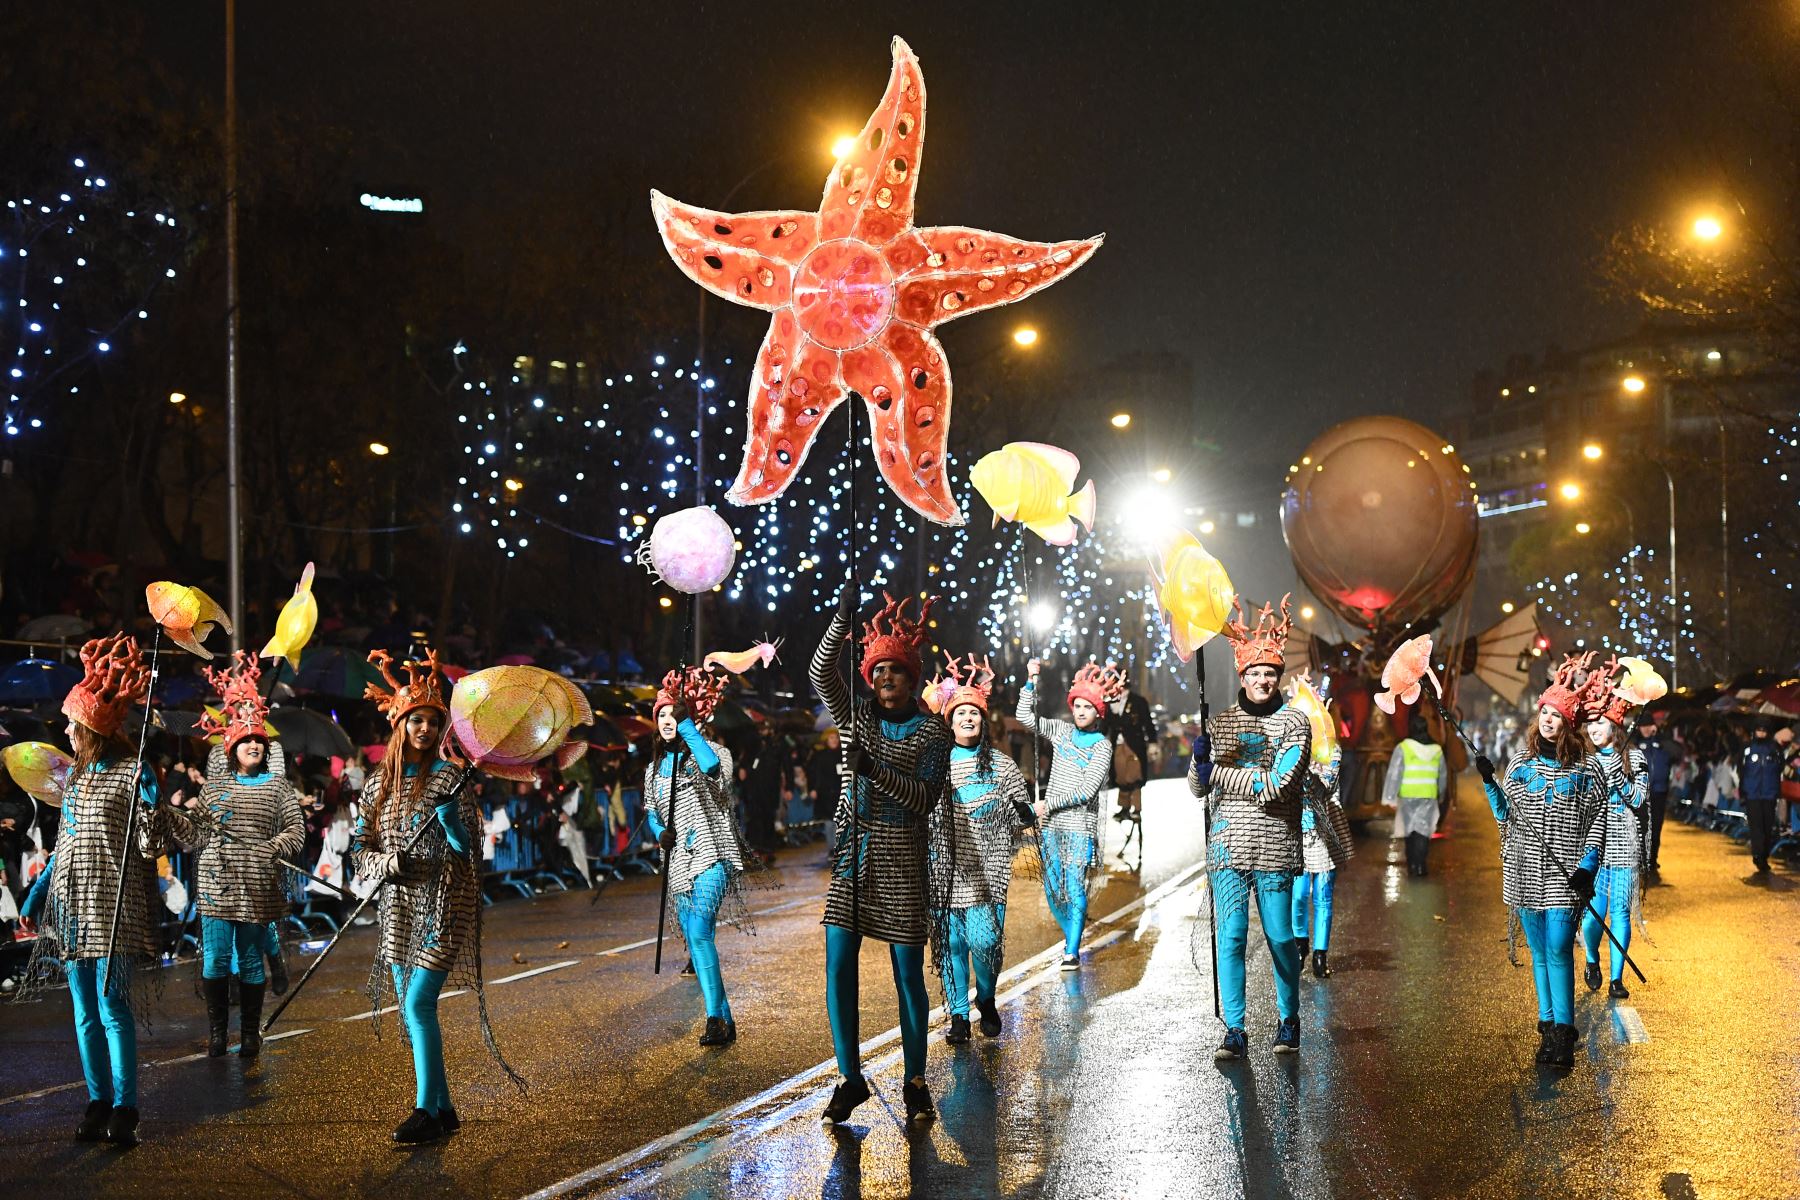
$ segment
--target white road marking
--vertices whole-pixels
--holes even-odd
[[[340,1023],[348,1023],[367,1020],[379,1015],[386,1015],[398,1012],[398,1005],[391,1005],[379,1009],[360,1012],[337,1019]],[[466,994],[467,989],[458,989],[447,992],[441,993],[438,999],[442,1000]]]
[[[1650,1042],[1651,1038],[1644,1021],[1634,1007],[1620,1005],[1612,1009],[1612,1025],[1617,1040],[1624,1044],[1638,1044]]]
[[[487,981],[487,986],[495,986],[524,979],[569,967],[577,964],[581,960],[566,960],[499,978]]]
[[[799,1109],[817,1102],[813,1083],[837,1071],[835,1058],[826,1060],[737,1103],[596,1166],[529,1194],[524,1200],[553,1200],[608,1178],[699,1135],[763,1107],[790,1091],[796,1094],[756,1123],[705,1142],[680,1160],[685,1169],[723,1149],[792,1118]],[[996,1003],[1008,1003],[1033,988],[1060,977],[1061,945],[1060,941],[1001,973],[997,985],[1017,984],[996,997]],[[1112,925],[1142,908],[1157,904],[1204,870],[1204,863],[1196,863],[1150,892],[1089,924]],[[882,1069],[898,1059],[902,1052],[899,1047],[871,1062],[867,1056],[900,1039],[898,1026],[864,1042],[859,1050],[866,1073]],[[663,1170],[654,1166],[602,1194],[609,1197],[639,1193],[652,1186]],[[1084,944],[1083,950],[1097,949],[1123,938],[1127,931],[1117,928]],[[941,1005],[928,1014],[928,1024],[940,1024],[945,1010]],[[929,1040],[941,1041],[942,1031],[933,1029]]]
[[[49,1087],[26,1093],[0,1098],[0,1106],[34,1099],[86,1086],[84,1080]],[[178,1065],[209,1058],[207,1053],[197,1053],[166,1060],[156,1060],[142,1064],[140,1069]],[[266,1044],[312,1032],[309,1027],[272,1035],[263,1040]],[[238,1048],[235,1044],[229,1049],[234,1055]]]

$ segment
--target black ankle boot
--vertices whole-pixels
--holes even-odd
[[[705,1022],[704,1029],[698,1044],[706,1047],[723,1046],[735,1041],[736,1034],[734,1021],[724,1018],[708,1017]]]
[[[423,1144],[438,1140],[445,1135],[445,1128],[436,1116],[421,1108],[415,1108],[407,1119],[394,1131],[393,1140],[397,1143],[405,1145]]]
[[[968,1016],[953,1014],[950,1018],[949,1025],[944,1039],[947,1044],[963,1044],[969,1042],[971,1037],[970,1024]]]
[[[1312,955],[1312,969],[1315,977],[1321,979],[1329,977],[1332,973],[1328,963],[1328,952],[1324,950],[1315,950]]]
[[[1538,1025],[1538,1031],[1540,1035],[1540,1043],[1535,1055],[1534,1062],[1538,1065],[1550,1065],[1555,1046],[1556,1026],[1553,1022],[1539,1020]]]
[[[104,1100],[92,1100],[88,1104],[82,1119],[75,1129],[74,1139],[81,1142],[96,1142],[105,1138],[112,1109],[111,1102]]]
[[[927,1123],[935,1119],[936,1114],[928,1086],[921,1080],[916,1082],[908,1079],[903,1086],[903,1095],[908,1125]]]
[[[1588,961],[1585,966],[1584,973],[1584,984],[1589,991],[1596,991],[1601,987],[1602,977],[1600,967],[1597,961]]]
[[[208,1055],[212,1057],[224,1056],[228,1045],[229,996],[229,978],[222,977],[215,979],[202,979],[202,989],[206,1006],[208,1025]]]
[[[260,1025],[265,987],[264,983],[240,983],[240,1044],[239,1055],[243,1058],[254,1058],[258,1056],[262,1040]]]
[[[981,1001],[977,999],[976,1006],[980,1014],[979,1027],[983,1035],[990,1038],[998,1036],[1002,1029],[1002,1023],[994,1000]]]
[[[278,941],[275,951],[267,956],[269,990],[278,997],[285,994],[289,985],[289,976]]]
[[[107,1125],[106,1136],[108,1142],[123,1148],[135,1147],[139,1141],[136,1132],[139,1121],[139,1110],[135,1107],[112,1107]]]
[[[1557,1025],[1551,1034],[1554,1040],[1550,1064],[1559,1069],[1568,1070],[1573,1068],[1575,1046],[1578,1039],[1578,1033],[1574,1025]]]
[[[869,1098],[871,1093],[865,1077],[859,1074],[855,1079],[846,1079],[835,1087],[831,1098],[821,1117],[825,1123],[840,1124],[847,1120],[854,1109]]]

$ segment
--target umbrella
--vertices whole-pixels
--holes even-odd
[[[751,712],[738,702],[723,698],[715,707],[712,720],[715,729],[722,735],[741,730],[754,728],[756,723]]]
[[[20,628],[15,637],[22,641],[57,641],[75,638],[87,632],[91,623],[81,617],[67,614],[53,614],[33,619]]]
[[[379,673],[361,652],[338,647],[318,646],[307,650],[302,656],[300,669],[295,682],[299,688],[341,696],[362,697],[367,684],[382,682]]]
[[[16,663],[0,675],[0,704],[28,704],[36,701],[63,698],[82,678],[82,672],[72,667],[46,659],[28,658]]]
[[[349,758],[354,757],[355,745],[341,726],[327,715],[307,709],[282,707],[270,710],[267,721],[288,754]]]
[[[1764,712],[1775,710],[1782,713],[1800,715],[1800,678],[1785,680],[1761,691],[1757,698],[1759,702],[1759,711]]]
[[[623,750],[628,747],[630,740],[624,732],[611,720],[603,715],[596,713],[592,723],[586,727],[584,733],[585,739],[594,747],[604,750]]]

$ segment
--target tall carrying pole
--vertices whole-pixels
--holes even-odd
[[[705,443],[706,405],[705,380],[706,334],[705,325],[707,293],[703,287],[699,291],[696,351],[693,379],[696,399],[694,446],[695,476],[695,506],[704,506],[707,502],[705,476],[706,466]],[[703,607],[700,595],[692,596],[689,615],[692,635],[692,662],[699,663],[704,660],[703,639]]]
[[[240,649],[244,620],[242,541],[239,387],[238,198],[235,69],[235,0],[225,0],[225,95],[227,368],[226,391],[227,444],[227,521],[229,590],[228,603],[231,620],[231,649]]]

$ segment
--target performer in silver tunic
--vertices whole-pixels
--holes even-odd
[[[1608,682],[1605,692],[1584,693],[1585,732],[1594,749],[1604,788],[1604,846],[1591,907],[1582,914],[1581,932],[1585,955],[1584,981],[1589,991],[1598,990],[1602,979],[1598,950],[1604,938],[1600,921],[1609,919],[1621,947],[1629,949],[1633,921],[1642,922],[1642,879],[1647,850],[1649,779],[1647,759],[1642,750],[1627,741],[1635,704],[1611,685],[1619,665],[1616,659],[1608,661],[1602,673]],[[1623,981],[1624,955],[1618,946],[1610,951],[1609,999],[1628,999],[1630,994]]]
[[[137,1019],[146,1003],[139,971],[156,960],[161,948],[159,892],[156,863],[165,836],[167,810],[160,806],[156,778],[148,768],[136,769],[136,750],[121,733],[129,709],[147,699],[151,676],[134,638],[117,634],[88,642],[79,651],[85,674],[63,701],[74,758],[65,787],[61,821],[53,855],[28,894],[20,914],[38,929],[26,981],[43,978],[38,968],[58,959],[67,979],[89,1104],[73,1135],[80,1141],[106,1140],[121,1146],[137,1145]],[[124,881],[115,942],[112,933],[123,860]],[[129,820],[132,804],[142,805],[135,823]],[[127,829],[136,824],[129,847]]]
[[[942,721],[921,709],[916,697],[923,670],[919,647],[925,641],[932,601],[927,599],[914,619],[891,597],[865,628],[859,672],[875,699],[854,700],[844,678],[844,646],[853,620],[853,598],[846,594],[810,665],[810,679],[837,727],[849,735],[840,770],[843,787],[836,814],[838,833],[825,909],[827,1007],[838,1065],[843,1077],[822,1117],[839,1124],[871,1094],[860,1068],[858,963],[864,935],[888,941],[899,1003],[905,1077],[903,1092],[909,1124],[936,1116],[924,1075],[929,1001],[922,969],[930,919],[927,870],[928,817],[943,797],[951,738]]]
[[[304,844],[305,830],[297,798],[287,778],[270,770],[266,709],[257,689],[260,672],[253,657],[241,650],[235,655],[235,670],[204,670],[220,695],[228,721],[223,724],[207,714],[200,723],[202,733],[221,736],[225,769],[210,771],[199,798],[174,793],[168,816],[175,839],[199,853],[195,902],[201,916],[202,988],[207,1007],[210,1056],[223,1055],[227,1050],[230,980],[235,971],[239,981],[241,1057],[256,1058],[260,1049],[260,1023],[265,984],[264,964],[269,924],[287,914],[290,904],[283,871],[275,860],[298,856]]]
[[[950,752],[949,796],[932,812],[931,843],[934,953],[951,1017],[944,1041],[957,1045],[970,1041],[969,1002],[971,962],[981,1029],[986,1037],[997,1037],[1002,1027],[995,1000],[998,976],[1003,962],[1006,906],[1018,830],[1036,823],[1028,786],[1014,761],[993,749],[988,734],[988,710],[994,673],[990,665],[971,656],[962,667],[952,657],[942,675],[926,684],[925,704],[947,720],[955,743]]]

